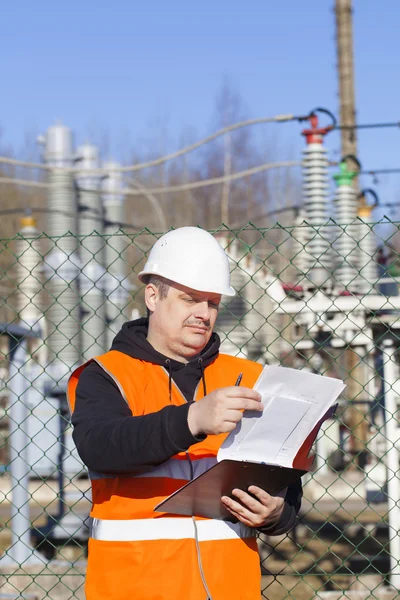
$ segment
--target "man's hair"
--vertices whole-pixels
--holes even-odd
[[[170,286],[167,280],[160,276],[156,275],[150,275],[148,279],[147,284],[151,284],[155,285],[158,290],[160,295],[160,299],[164,299],[167,297]]]
[[[167,280],[157,275],[150,275],[146,281],[146,285],[151,284],[155,285],[158,290],[160,295],[160,299],[164,299],[167,297],[170,286]],[[151,312],[147,307],[147,318],[151,317],[150,316]]]

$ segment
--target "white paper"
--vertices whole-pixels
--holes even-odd
[[[274,464],[291,467],[294,459],[303,442],[318,422],[333,404],[345,387],[341,380],[292,369],[276,366],[265,366],[254,387],[261,395],[264,406],[263,413],[246,411],[243,418],[236,428],[229,435],[218,452],[218,461],[225,459],[244,460]]]

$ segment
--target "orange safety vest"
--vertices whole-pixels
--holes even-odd
[[[114,476],[90,472],[92,491],[91,529],[85,590],[87,600],[207,600],[203,577],[213,600],[260,600],[260,565],[255,530],[240,523],[230,523],[220,520],[186,517],[152,511],[156,505],[186,483],[215,464],[218,450],[227,435],[211,435],[149,471],[133,476]],[[135,417],[155,412],[170,404],[181,405],[187,402],[174,382],[170,401],[168,372],[163,367],[132,358],[121,352],[113,350],[94,359],[115,382]],[[241,385],[252,388],[262,369],[261,365],[247,360],[220,354],[214,362],[205,368],[207,392],[233,385],[240,371],[244,374]],[[77,383],[87,363],[72,373],[68,386],[68,395],[71,411],[74,411]],[[195,401],[203,397],[202,385],[198,385],[195,395]]]

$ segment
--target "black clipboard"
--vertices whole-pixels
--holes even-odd
[[[222,460],[202,474],[186,484],[156,506],[153,511],[192,516],[199,516],[236,522],[237,520],[224,506],[221,501],[221,496],[231,496],[232,490],[236,488],[247,491],[249,486],[254,485],[264,490],[270,494],[275,495],[292,483],[301,478],[307,471],[300,469],[284,467],[269,464],[230,460]]]

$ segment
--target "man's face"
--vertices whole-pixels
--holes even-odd
[[[221,295],[195,291],[178,284],[171,284],[166,298],[162,298],[158,288],[150,283],[146,288],[146,304],[151,312],[148,339],[155,349],[169,357],[184,362],[189,360],[200,352],[207,344],[211,336],[217,317]]]

